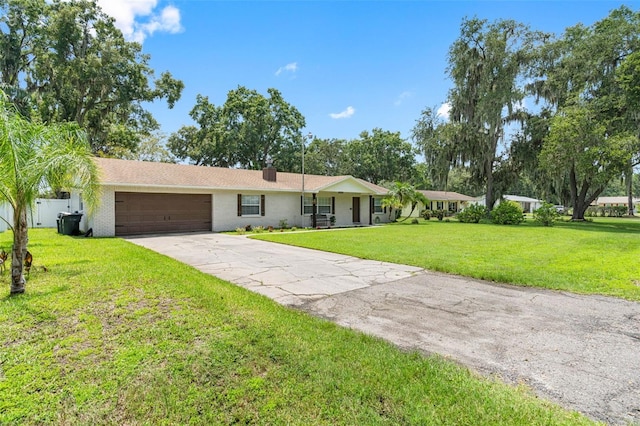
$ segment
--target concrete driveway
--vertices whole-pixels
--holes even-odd
[[[507,286],[427,271],[413,267],[373,261],[249,239],[244,237],[208,233],[129,238],[129,241],[177,259],[201,270],[269,297],[284,305],[293,306],[351,328],[389,340],[402,348],[440,354],[462,363],[485,375],[495,375],[510,383],[526,383],[540,396],[610,424],[640,424],[640,304],[613,298],[580,295],[529,288]]]

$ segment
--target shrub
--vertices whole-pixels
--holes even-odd
[[[486,207],[478,204],[472,204],[457,214],[457,218],[460,222],[467,223],[479,223],[480,220],[485,217],[487,212]]]
[[[419,220],[417,218],[413,218],[411,222],[411,224],[419,224]]]
[[[240,235],[244,235],[246,231],[247,230],[243,227],[239,227],[235,229],[236,233]]]
[[[542,206],[533,212],[533,217],[535,221],[545,226],[552,226],[555,221],[559,219],[560,215],[557,210],[555,206],[549,203],[543,203]]]
[[[437,218],[440,221],[442,221],[445,215],[445,213],[444,211],[440,209],[433,212],[433,213]]]
[[[613,215],[615,215],[615,217],[623,217],[628,211],[628,207],[623,205],[621,206],[614,206],[611,208],[612,210]]]
[[[524,221],[523,211],[519,203],[511,201],[503,201],[496,207],[491,211],[491,218],[495,224],[509,225],[515,225],[519,224]]]
[[[288,223],[287,219],[282,219],[279,221],[279,225],[280,229],[288,229]]]
[[[254,232],[256,233],[260,233],[264,232],[265,228],[262,226],[257,226],[253,228]]]
[[[248,224],[250,225],[246,225],[245,227],[245,231],[247,232],[251,232],[252,230],[252,225]]]
[[[430,219],[432,215],[432,211],[427,209],[420,211],[420,215],[423,219],[427,220],[431,220]]]

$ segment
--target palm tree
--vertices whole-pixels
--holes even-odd
[[[381,207],[389,209],[389,220],[392,220],[392,216],[395,211],[402,208],[403,206],[399,199],[393,195],[389,193],[383,198],[381,202]]]
[[[25,279],[23,273],[23,265],[28,243],[28,232],[27,211],[34,203],[40,191],[48,189],[67,189],[76,188],[82,191],[83,199],[90,210],[95,206],[97,199],[98,178],[97,167],[93,161],[90,147],[84,133],[77,126],[70,124],[47,125],[29,120],[21,116],[10,103],[4,93],[0,91],[0,202],[8,202],[13,209],[14,214],[12,224],[8,219],[2,219],[7,223],[13,234],[11,274],[11,294],[23,293],[25,289]]]
[[[409,218],[419,203],[426,205],[428,202],[427,198],[421,192],[417,190],[411,185],[407,183],[395,182],[389,189],[387,197],[397,200],[396,207],[398,209],[402,209],[410,205],[412,208],[408,216],[403,221]]]

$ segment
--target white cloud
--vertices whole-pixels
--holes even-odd
[[[294,62],[281,67],[276,71],[275,75],[278,76],[282,73],[285,72],[289,72],[293,74],[295,74],[298,68],[297,64],[298,63]]]
[[[352,106],[348,106],[345,110],[339,113],[333,113],[329,114],[330,117],[334,119],[338,119],[349,118],[354,115],[355,111],[355,110]]]
[[[447,120],[449,119],[449,115],[451,108],[451,106],[448,102],[443,104],[438,108],[437,112],[437,116],[443,118]]]
[[[400,106],[404,101],[405,100],[412,97],[413,95],[413,93],[409,91],[404,91],[397,97],[394,103],[395,106]]]
[[[174,6],[169,5],[161,9],[159,13],[156,11],[158,0],[98,0],[98,4],[106,14],[114,18],[116,27],[120,29],[127,40],[134,41],[142,43],[146,37],[158,32],[165,32],[174,34],[182,31],[180,10]]]

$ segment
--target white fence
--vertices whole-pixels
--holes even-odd
[[[29,228],[57,228],[57,217],[59,212],[75,212],[81,208],[77,199],[37,199],[33,208],[29,209],[28,216]],[[8,228],[6,221],[12,224],[13,218],[13,210],[7,202],[0,204],[0,232],[5,232]]]

